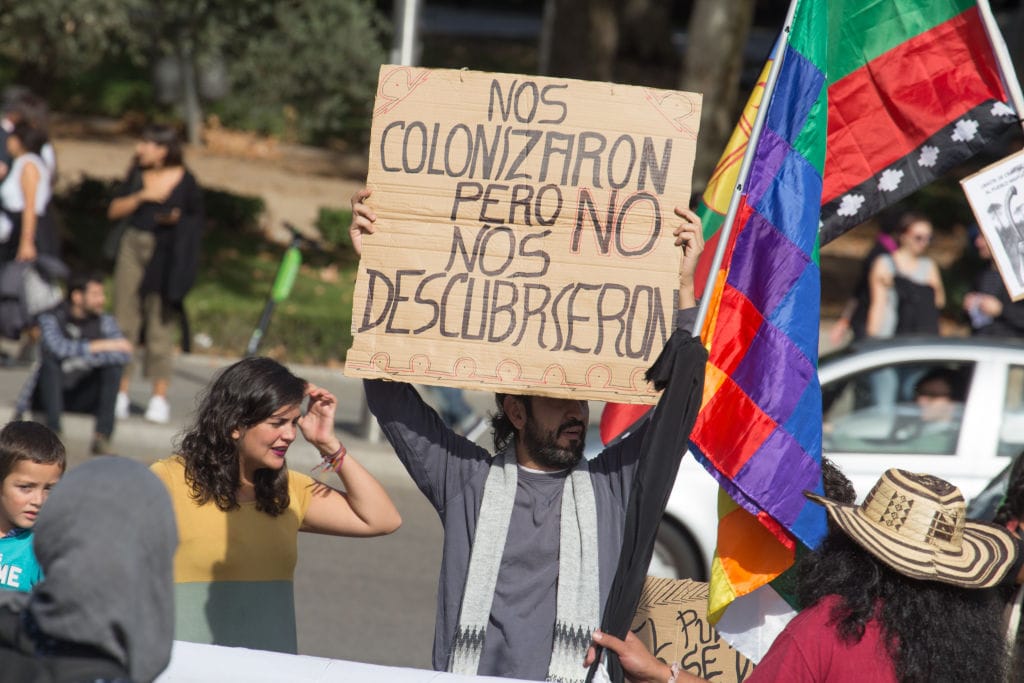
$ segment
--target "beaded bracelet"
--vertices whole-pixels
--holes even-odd
[[[676,683],[678,677],[681,671],[679,663],[673,663],[670,668],[670,676],[665,683]]]
[[[323,460],[313,470],[314,473],[325,471],[329,469],[338,474],[343,463],[344,459],[347,454],[347,450],[344,445],[340,445],[338,450],[327,456],[322,456]]]

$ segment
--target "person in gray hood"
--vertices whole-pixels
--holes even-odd
[[[151,683],[169,663],[173,636],[173,601],[172,562],[177,543],[177,532],[168,493],[158,479],[141,463],[113,456],[96,458],[71,470],[55,487],[35,526],[35,550],[45,577],[29,594],[13,594],[0,605],[0,671],[4,680],[46,683],[111,682]]]

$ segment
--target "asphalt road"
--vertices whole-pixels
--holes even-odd
[[[339,397],[338,428],[350,452],[378,477],[394,499],[403,517],[403,526],[392,536],[370,539],[353,539],[300,534],[295,593],[300,653],[386,665],[430,668],[437,576],[441,555],[441,527],[436,513],[413,484],[386,442],[366,440],[361,382],[344,377],[339,369],[292,366],[293,372],[330,390]],[[199,392],[228,360],[201,356],[179,356],[171,386],[172,424],[152,425],[141,418],[149,388],[140,378],[132,384],[133,415],[118,423],[112,445],[119,454],[148,463],[172,453],[172,441],[191,416]],[[92,432],[92,418],[68,414],[63,421],[63,438],[68,449],[71,468],[85,461]],[[9,420],[20,388],[28,374],[28,368],[0,368],[0,420]],[[289,467],[308,472],[319,460],[314,448],[296,441],[289,453]],[[491,399],[487,394],[469,395],[470,403],[484,411]]]

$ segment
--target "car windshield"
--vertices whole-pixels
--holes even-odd
[[[956,453],[966,398],[973,371],[973,362],[915,362],[877,367],[847,376],[823,387],[823,448],[829,452],[894,453],[921,453],[939,455],[951,455]]]

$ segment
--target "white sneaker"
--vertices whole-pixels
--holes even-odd
[[[170,406],[166,399],[162,396],[153,395],[150,399],[147,406],[144,417],[148,421],[161,424],[167,424],[170,419]]]
[[[116,397],[114,415],[116,419],[128,419],[130,412],[130,399],[126,392],[118,392]]]

